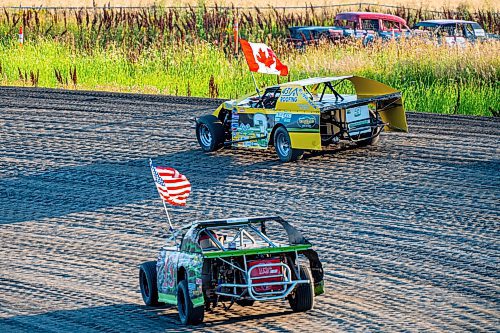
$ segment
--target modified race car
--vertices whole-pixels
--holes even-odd
[[[287,299],[293,312],[304,312],[313,308],[315,296],[324,293],[323,269],[317,253],[301,233],[280,217],[274,216],[201,221],[193,223],[180,230],[186,233],[180,237],[174,237],[176,244],[170,247],[162,247],[157,260],[143,263],[139,269],[139,281],[142,297],[147,306],[158,306],[164,303],[177,305],[181,324],[198,324],[203,321],[205,311],[220,304],[228,309],[235,303],[241,306],[251,306],[256,302]]]
[[[198,142],[202,149],[207,152],[215,151],[224,147],[266,149],[273,145],[281,161],[286,162],[300,159],[304,152],[320,150],[343,141],[355,142],[359,146],[371,145],[377,142],[382,131],[408,131],[405,113],[400,92],[380,82],[357,76],[341,76],[311,78],[267,87],[263,93],[257,92],[238,99],[224,102],[212,114],[196,118],[196,134]],[[347,90],[355,94],[340,94],[337,89],[346,85]]]

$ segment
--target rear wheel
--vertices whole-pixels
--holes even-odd
[[[196,134],[198,142],[200,146],[203,150],[207,152],[211,152],[219,149],[223,146],[224,140],[224,130],[223,125],[220,120],[216,117],[212,115],[201,116],[197,121],[196,128]]]
[[[379,128],[375,128],[375,132],[372,131],[372,135],[376,133],[376,136],[361,140],[356,142],[356,143],[358,147],[362,147],[372,145],[376,145],[378,142],[380,138],[380,134],[383,130],[383,127],[377,127]],[[370,111],[370,116],[372,124],[374,123],[378,123],[379,120],[377,115],[371,112]]]
[[[356,146],[362,147],[372,145],[376,145],[378,142],[380,138],[380,135],[377,135],[377,136],[362,140],[361,140],[356,143],[358,145]]]
[[[193,304],[190,298],[189,293],[188,284],[186,280],[182,280],[178,285],[178,292],[177,299],[179,316],[181,323],[185,325],[192,324],[198,324],[202,322],[204,318],[204,306],[193,307]]]
[[[299,284],[296,288],[294,292],[288,297],[289,303],[291,307],[294,312],[304,312],[312,309],[314,305],[314,296],[313,279],[309,269],[304,266],[300,266],[300,279],[304,280],[308,280],[311,282],[308,284]]]
[[[297,160],[301,158],[304,152],[303,150],[297,149],[292,148],[291,141],[288,131],[284,127],[280,127],[275,130],[274,136],[274,145],[278,156],[282,162],[288,162]]]
[[[151,262],[146,262],[140,265],[139,276],[139,281],[141,292],[142,297],[145,304],[149,306],[158,306],[164,304],[159,302],[158,301],[157,278],[156,266],[156,262],[150,261]]]

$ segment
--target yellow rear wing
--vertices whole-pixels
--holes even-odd
[[[408,127],[404,108],[403,106],[402,97],[391,101],[381,109],[377,110],[383,122],[389,124],[385,126],[385,131],[399,131],[408,132]],[[367,98],[386,95],[395,93],[399,93],[399,91],[378,81],[373,80],[357,76],[353,76],[346,79],[351,81],[355,88],[358,98]]]

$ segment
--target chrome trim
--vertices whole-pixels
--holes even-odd
[[[218,288],[232,288],[234,293],[222,292],[216,291],[216,294],[231,297],[238,299],[242,298],[245,293],[248,293],[248,298],[257,301],[266,301],[286,298],[295,288],[299,284],[307,284],[312,282],[309,280],[293,280],[290,267],[284,263],[268,263],[258,264],[248,269],[246,256],[244,256],[245,271],[224,260],[225,262],[238,269],[244,272],[246,284],[242,283],[223,283],[218,286]],[[256,269],[266,267],[276,267],[278,266],[282,268],[282,274],[258,277],[251,277],[251,273]],[[273,277],[283,277],[283,281],[276,282],[254,283],[253,280],[258,280]],[[266,286],[283,286],[280,290],[257,292],[255,288]],[[236,293],[236,288],[242,288],[243,290],[241,294]]]

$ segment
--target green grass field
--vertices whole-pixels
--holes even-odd
[[[208,29],[203,21],[195,18],[192,26],[183,28],[183,34],[162,34],[155,25],[112,24],[118,19],[110,21],[108,30],[92,25],[76,15],[57,19],[45,13],[38,18],[38,26],[26,27],[26,42],[21,48],[17,41],[17,25],[12,29],[12,22],[0,16],[0,85],[55,87],[74,89],[118,91],[229,98],[234,98],[254,90],[252,79],[242,55],[234,56],[231,51],[230,30],[226,28],[224,38],[214,39],[215,32]],[[243,31],[252,41],[267,40],[281,59],[290,69],[290,78],[280,78],[282,82],[314,76],[327,76],[353,74],[376,79],[403,91],[406,109],[427,112],[485,115],[492,115],[500,110],[500,43],[496,42],[471,45],[465,48],[442,47],[428,41],[412,40],[376,44],[367,48],[355,43],[340,45],[327,44],[309,47],[303,52],[287,46],[278,32],[265,35],[256,27]],[[258,74],[256,78],[261,85],[275,84],[278,77]]]

